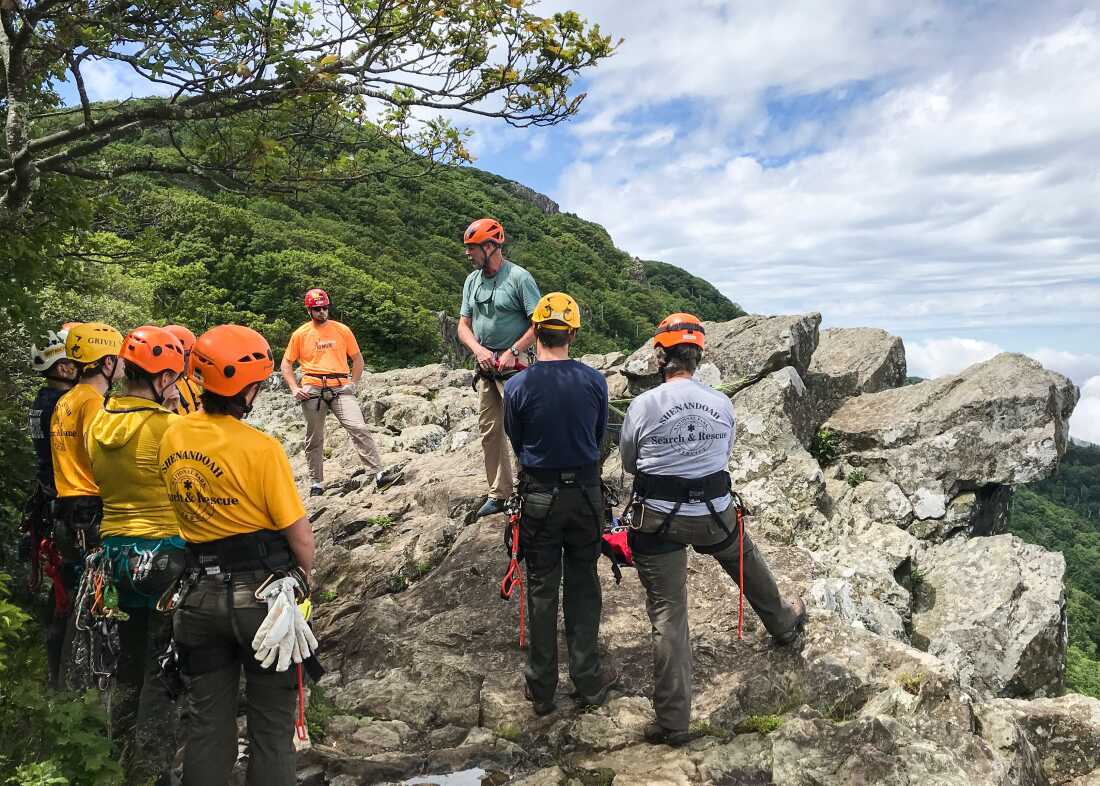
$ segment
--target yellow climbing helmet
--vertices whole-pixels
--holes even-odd
[[[66,355],[80,364],[91,364],[105,357],[118,356],[123,344],[123,336],[115,328],[100,322],[90,322],[76,325],[71,328],[66,339]]]
[[[545,295],[539,300],[531,317],[532,322],[537,326],[548,329],[559,330],[579,329],[581,325],[579,306],[573,298],[567,294],[560,292],[554,292]]]

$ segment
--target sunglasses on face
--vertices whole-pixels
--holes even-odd
[[[327,311],[329,310],[327,306],[317,306],[315,307],[310,307],[310,312],[316,312]]]

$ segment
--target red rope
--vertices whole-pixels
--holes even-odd
[[[63,617],[67,612],[70,604],[68,596],[61,577],[61,558],[54,545],[52,540],[44,539],[39,544],[39,554],[43,568],[51,580],[53,589],[55,613]]]
[[[503,599],[510,600],[516,587],[519,587],[519,645],[521,649],[526,648],[525,611],[525,588],[518,557],[519,549],[519,515],[513,515],[508,525],[512,528],[511,557],[508,568],[500,584],[500,594]]]
[[[297,663],[297,670],[298,711],[295,726],[298,740],[304,742],[308,740],[308,732],[305,717],[305,698],[303,680],[303,667],[301,663]]]
[[[743,612],[744,590],[744,557],[743,553],[744,531],[743,514],[741,506],[737,504],[736,511],[736,516],[738,525],[739,553],[739,578],[738,582],[739,588],[738,621],[738,640],[743,640]]]

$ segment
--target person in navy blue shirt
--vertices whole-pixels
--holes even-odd
[[[602,374],[569,357],[569,347],[581,326],[579,308],[571,296],[556,291],[541,298],[531,317],[535,330],[538,362],[505,383],[505,429],[521,467],[519,489],[523,504],[520,526],[520,547],[524,555],[528,587],[527,600],[530,638],[525,694],[538,716],[554,712],[558,673],[557,623],[559,590],[564,574],[564,615],[574,699],[582,706],[602,705],[617,682],[615,670],[602,667],[597,644],[603,598],[596,569],[602,532],[599,450],[607,420],[608,390]]]

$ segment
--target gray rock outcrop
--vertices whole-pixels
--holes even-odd
[[[937,546],[920,559],[921,578],[916,593],[912,622],[913,642],[957,670],[961,683],[983,695],[1016,696],[1055,695],[1063,689],[1067,632],[1064,589],[1065,557],[1025,543],[1011,534],[992,537],[953,540]]]
[[[766,316],[750,315],[722,323],[704,322],[707,348],[705,362],[714,365],[722,382],[733,393],[786,366],[793,366],[800,375],[806,371],[818,342],[818,329],[821,319],[820,313],[802,315]],[[631,390],[637,393],[654,386],[660,382],[655,353],[650,340],[629,356],[623,368],[631,383]]]
[[[805,375],[806,384],[814,400],[816,426],[823,422],[846,400],[862,394],[878,392],[902,386],[906,377],[906,362],[904,346],[900,338],[881,330],[869,328],[832,328],[821,331],[819,342]]]
[[[968,784],[1085,786],[1099,780],[1097,705],[1079,697],[1035,698],[1058,693],[1064,674],[1065,630],[1062,557],[1001,535],[1011,485],[1049,473],[1065,447],[1066,422],[1078,394],[1066,380],[1019,356],[1004,355],[945,379],[894,389],[905,363],[893,338],[877,330],[824,331],[818,346],[818,314],[740,319],[707,326],[709,380],[732,394],[739,422],[730,474],[752,511],[747,524],[785,594],[807,598],[812,621],[795,647],[775,647],[747,603],[743,640],[737,639],[737,587],[714,560],[693,553],[688,564],[697,739],[681,750],[645,744],[641,732],[651,719],[652,666],[643,590],[630,570],[616,587],[605,564],[600,567],[604,604],[601,644],[623,677],[607,706],[585,713],[572,706],[563,672],[556,713],[537,719],[524,698],[516,603],[499,599],[498,585],[504,566],[500,517],[470,520],[486,494],[471,373],[438,365],[366,375],[356,393],[388,465],[406,464],[403,482],[380,492],[333,418],[327,430],[325,494],[306,501],[318,544],[314,621],[328,673],[319,687],[335,709],[324,743],[299,755],[302,783],[338,785],[397,783],[423,772],[443,773],[478,765],[530,786],[582,783],[647,784]],[[284,441],[303,491],[307,485],[300,406],[276,389],[260,398],[250,421]],[[582,357],[605,375],[618,397],[656,382],[648,341],[639,351]],[[606,481],[630,486],[613,450],[603,468]],[[820,420],[829,412],[835,457],[821,454]]]
[[[1026,356],[1005,353],[968,368],[957,375],[848,399],[823,425],[840,459],[867,479],[896,484],[911,501],[918,531],[938,540],[960,531],[988,535],[1004,522],[1010,493],[1002,487],[1031,481],[1050,474],[1065,451],[1069,419],[1080,393],[1066,377],[1046,370]]]

